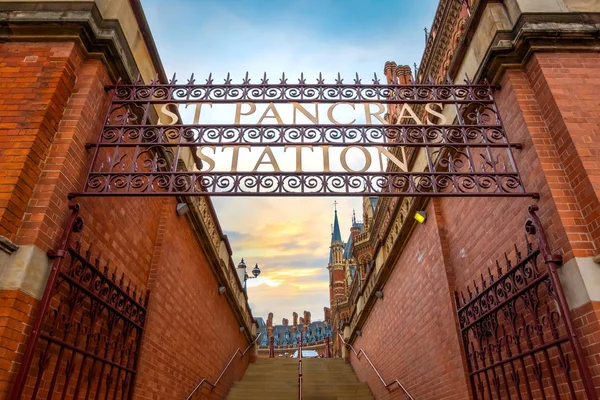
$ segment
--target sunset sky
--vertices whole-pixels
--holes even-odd
[[[383,80],[383,68],[386,61],[411,65],[419,63],[425,41],[424,27],[430,28],[438,0],[141,0],[167,75],[178,74],[182,80],[193,73],[200,83],[212,72],[215,81],[223,80],[229,71],[235,82],[241,82],[247,70],[255,83],[266,73],[274,82],[284,71],[289,78],[298,79],[302,71],[307,80],[315,81],[320,71],[329,82],[339,73],[350,82],[357,72],[364,82],[370,82],[375,71]],[[313,320],[323,319],[323,307],[329,306],[329,297],[327,265],[335,199],[323,197],[286,198],[268,197],[236,198],[212,197],[220,222],[231,243],[236,265],[243,256],[250,270],[257,262],[263,272],[259,278],[248,281],[249,302],[255,317],[265,317],[273,311],[275,323],[281,323],[282,318],[292,319],[292,312],[311,311]],[[356,209],[357,217],[362,215],[361,198],[337,198],[337,207],[344,240],[349,233],[352,210]],[[230,124],[227,113],[220,115],[216,113],[211,118]]]

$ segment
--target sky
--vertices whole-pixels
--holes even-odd
[[[332,81],[339,72],[346,82],[352,80],[356,73],[366,82],[370,82],[375,72],[384,81],[383,70],[386,60],[408,65],[419,64],[425,42],[424,28],[430,29],[438,0],[158,0],[141,0],[162,61],[168,76],[176,73],[181,81],[194,73],[197,81],[203,81],[211,73],[216,81],[224,79],[229,71],[234,81],[240,83],[247,71],[253,82],[257,82],[265,73],[274,82],[284,72],[291,79],[298,79],[302,72],[309,83],[322,73],[326,81]],[[275,323],[281,323],[282,318],[291,319],[294,311],[301,315],[304,310],[310,311],[313,320],[323,320],[323,307],[329,306],[329,287],[327,266],[335,200],[343,237],[348,238],[353,209],[360,221],[362,214],[362,200],[358,197],[331,198],[327,197],[212,197],[221,225],[231,244],[236,265],[243,257],[249,272],[257,262],[262,272],[259,278],[248,280],[249,304],[255,317],[265,317],[273,311]],[[230,111],[208,110],[202,122],[232,123]],[[282,112],[284,122],[289,115]]]

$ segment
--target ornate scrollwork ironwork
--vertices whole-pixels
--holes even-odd
[[[131,84],[118,83],[112,87],[112,102],[97,143],[88,145],[94,148],[92,162],[83,191],[70,196],[128,195],[277,195],[296,196],[300,195],[453,196],[533,196],[526,192],[516,167],[511,148],[520,146],[510,143],[501,122],[493,97],[493,87],[486,83],[458,85],[451,82],[407,85],[382,84],[375,74],[371,84],[364,84],[358,75],[348,84],[339,75],[333,83],[326,83],[321,74],[312,84],[303,76],[294,84],[284,75],[274,84],[265,76],[257,83],[252,83],[248,75],[237,85],[229,74],[223,83],[216,83],[211,74],[204,84],[198,84],[193,76],[179,85],[175,76],[166,84],[154,80],[148,84],[137,81]],[[333,103],[340,102],[361,103],[414,104],[424,112],[426,104],[448,105],[454,117],[433,112],[442,120],[457,119],[449,124],[435,125],[428,119],[420,122],[416,115],[406,123],[375,125],[366,124],[360,125],[295,125],[221,125],[185,124],[161,125],[157,113],[158,108],[167,104],[209,103],[291,103],[295,102]],[[262,147],[309,146],[326,148],[356,146],[375,146],[379,154],[380,172],[350,170],[340,156],[344,172],[330,172],[328,155],[323,154],[323,173],[303,172],[297,167],[295,172],[283,172],[275,167],[273,173],[235,170],[237,151],[230,172],[218,172],[224,168],[203,168],[201,158],[207,156],[200,151],[203,146],[225,147],[241,146]],[[420,148],[428,163],[424,170],[407,172],[410,160],[417,153],[410,148]],[[394,157],[392,148],[403,147],[394,165],[404,165],[404,173],[391,168],[384,170],[382,155]],[[187,158],[195,160],[186,167],[179,162],[183,149]]]
[[[459,325],[475,399],[499,399],[510,398],[509,393],[523,394],[523,398],[569,397],[573,399],[577,398],[575,390],[577,378],[572,375],[574,360],[570,355],[569,338],[564,321],[552,296],[553,290],[549,273],[543,262],[540,251],[527,241],[524,256],[516,245],[514,249],[515,259],[511,260],[505,252],[503,268],[497,260],[495,271],[488,270],[488,277],[481,275],[479,283],[473,282],[473,286],[468,285],[466,292],[455,293]]]

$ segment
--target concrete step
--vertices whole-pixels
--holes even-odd
[[[298,395],[298,359],[260,359],[249,366],[242,380],[234,383],[226,399],[233,400],[296,400]],[[303,400],[362,400],[373,399],[371,392],[366,384],[359,382],[351,366],[341,359],[303,359]]]

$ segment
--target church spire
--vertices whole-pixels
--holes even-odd
[[[337,210],[335,210],[334,215],[334,225],[332,237],[332,243],[336,241],[342,242],[341,235],[337,214]]]

